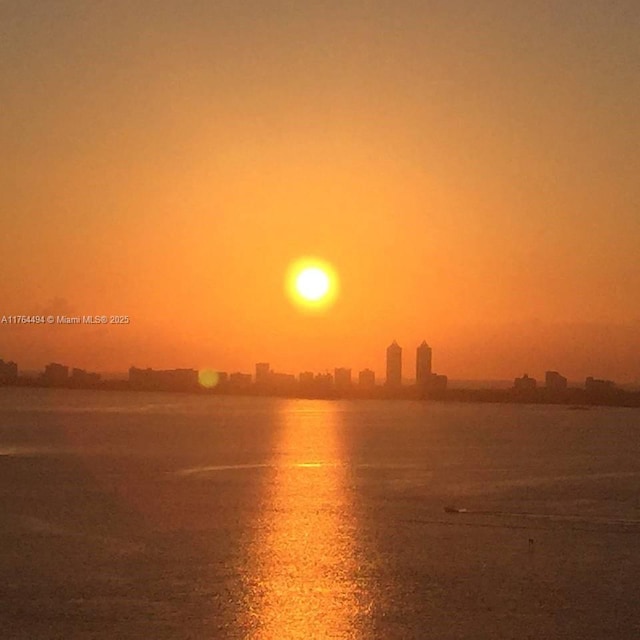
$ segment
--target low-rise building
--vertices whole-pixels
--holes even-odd
[[[150,368],[142,369],[131,367],[129,371],[129,382],[131,386],[135,388],[152,389],[175,390],[183,390],[198,388],[198,371],[194,369],[155,370]]]
[[[252,383],[252,378],[251,374],[238,372],[233,372],[235,373],[230,374],[229,379],[228,386],[233,389],[246,389],[250,387]]]
[[[299,381],[300,385],[308,386],[313,384],[314,380],[314,373],[309,371],[299,373]]]
[[[600,379],[596,379],[590,376],[585,379],[585,390],[587,394],[596,395],[605,395],[610,393],[616,389],[615,383],[610,380]]]
[[[46,365],[42,376],[42,380],[45,384],[55,386],[67,384],[69,379],[69,367],[58,363],[51,363]]]
[[[371,389],[375,387],[375,372],[367,368],[359,372],[358,379],[358,383],[359,387],[366,389]]]
[[[18,367],[16,362],[10,361],[5,362],[4,360],[0,359],[0,383],[4,383],[15,382],[18,376]]]
[[[101,377],[99,373],[89,372],[83,369],[77,368],[73,368],[71,374],[71,382],[76,386],[91,386],[95,385],[99,382]]]
[[[532,378],[525,373],[521,378],[515,378],[514,383],[514,389],[521,391],[529,391],[537,389],[537,383],[536,379]]]
[[[545,375],[545,386],[547,390],[554,392],[559,392],[566,391],[568,384],[567,378],[563,376],[556,371],[547,371]]]

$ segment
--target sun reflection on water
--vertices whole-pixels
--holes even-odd
[[[344,464],[340,438],[341,414],[336,410],[326,412],[327,403],[305,401],[300,403],[300,411],[288,404],[283,407],[281,429],[274,459],[274,474],[265,503],[253,554],[255,575],[250,578],[249,593],[253,632],[251,637],[269,640],[289,638],[360,638],[363,619],[361,603],[366,599],[358,580],[355,547],[355,520],[349,492],[348,467]],[[322,411],[308,410],[321,403]]]

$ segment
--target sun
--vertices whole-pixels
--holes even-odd
[[[316,301],[320,299],[328,293],[330,286],[330,282],[329,277],[325,271],[317,267],[307,267],[300,272],[296,279],[296,290],[303,298],[309,301]]]
[[[337,278],[334,270],[327,262],[314,258],[303,258],[293,263],[289,269],[287,276],[287,290],[292,300],[301,307],[308,310],[318,310],[326,308],[333,302],[337,294]]]

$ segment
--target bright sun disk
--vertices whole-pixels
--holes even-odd
[[[316,267],[311,267],[303,270],[296,279],[296,288],[300,295],[307,300],[314,301],[318,300],[328,293],[330,284],[328,275],[322,270]]]
[[[304,310],[319,311],[329,306],[336,297],[338,287],[336,274],[332,266],[324,261],[313,258],[303,258],[292,264],[289,269],[287,279],[287,289],[292,300]]]

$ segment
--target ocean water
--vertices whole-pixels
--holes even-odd
[[[2,388],[0,396],[0,639],[150,638],[159,639],[255,638],[542,639],[640,639],[640,411],[631,409],[425,403],[393,401],[337,401],[212,397],[167,394]]]

